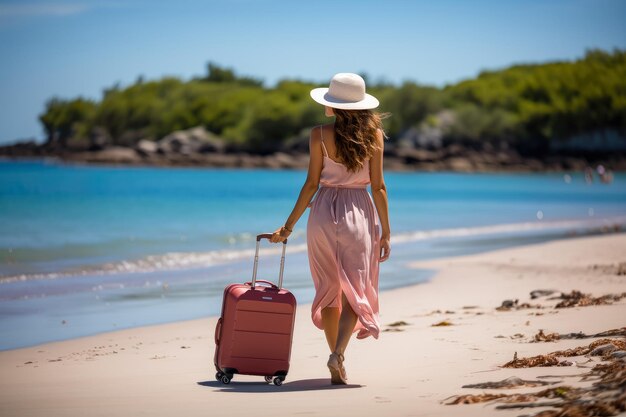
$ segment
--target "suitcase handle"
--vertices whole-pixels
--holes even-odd
[[[256,239],[257,241],[258,242],[263,239],[267,239],[269,240],[272,236],[274,234],[270,233],[262,233],[264,234],[259,234]],[[286,239],[282,242],[285,244],[287,243],[287,239]]]
[[[268,284],[271,288],[278,289],[280,288],[275,284],[269,281],[265,280],[256,280],[256,283],[261,283]],[[251,282],[247,282],[243,285],[250,285],[251,287],[252,283]]]
[[[216,325],[214,340],[215,338],[215,344],[218,345],[219,345],[220,336],[222,323],[222,318],[220,317]]]
[[[251,288],[254,289],[256,284],[256,279],[258,266],[258,262],[260,243],[261,239],[269,239],[273,236],[270,232],[257,235],[256,241],[257,239],[256,245],[254,261],[253,272],[251,284]],[[285,256],[287,240],[286,238],[283,242],[281,259],[280,264],[279,280],[277,288],[282,289],[284,266]],[[275,284],[270,283],[271,285]],[[258,281],[261,282],[261,280]]]

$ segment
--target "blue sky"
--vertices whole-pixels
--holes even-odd
[[[268,86],[283,78],[295,78],[325,82],[336,72],[366,72],[373,79],[383,79],[396,83],[407,80],[439,86],[476,76],[482,69],[496,69],[519,63],[571,60],[581,57],[587,48],[626,49],[626,0],[506,0],[354,1],[188,0],[168,1],[152,0],[108,1],[104,0],[14,1],[0,0],[0,144],[23,138],[45,138],[37,117],[44,109],[45,101],[51,97],[73,98],[79,96],[100,99],[103,89],[119,82],[123,86],[134,82],[139,75],[151,80],[167,75],[187,79],[205,74],[207,61],[234,68],[240,74],[263,78]]]

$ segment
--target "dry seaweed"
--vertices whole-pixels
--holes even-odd
[[[513,376],[503,380],[495,382],[491,382],[479,383],[475,384],[463,385],[462,388],[496,389],[510,388],[523,387],[532,387],[539,386],[556,384],[558,382],[553,382],[533,380],[524,380],[518,377]]]
[[[484,394],[471,394],[449,397],[453,399],[445,405],[464,404],[469,404],[498,400],[498,402],[511,403],[527,403],[538,400],[539,398],[560,399],[569,399],[581,394],[579,389],[566,386],[560,386],[558,387],[550,388],[534,393],[504,394],[482,393]]]
[[[561,334],[553,333],[545,334],[541,329],[534,337],[534,342],[548,342],[567,339],[601,338],[605,337],[626,336],[626,327],[622,327],[624,328],[613,329],[593,334],[586,334],[582,332],[574,333]]]
[[[530,309],[534,308],[539,309],[545,308],[543,306],[538,304],[534,305],[525,302],[520,304],[518,299],[512,300],[506,300],[503,301],[499,307],[495,307],[497,311],[505,311],[525,309]]]
[[[593,350],[599,346],[611,343],[620,349],[626,349],[626,341],[618,339],[611,339],[603,338],[592,342],[586,346],[580,346],[575,348],[558,351],[550,353],[557,356],[567,357],[578,356],[589,354]]]
[[[588,268],[594,270],[599,270],[604,273],[613,275],[622,276],[626,275],[626,262],[621,262],[617,264],[613,264],[603,265],[597,264],[589,265]]]
[[[597,347],[588,354],[591,356],[599,356],[606,357],[610,355],[612,353],[619,350],[619,347],[612,343],[608,343]]]
[[[386,328],[388,329],[384,329],[383,332],[403,332],[404,330],[405,329],[397,328]]]
[[[501,311],[508,311],[517,306],[519,301],[518,299],[512,300],[507,300],[509,299],[502,301],[501,306],[497,307],[496,310]]]
[[[446,403],[446,405],[467,404],[472,404],[491,401],[497,399],[507,396],[507,394],[469,394],[465,395],[461,395],[450,397],[452,400]]]
[[[594,378],[598,379],[598,383],[604,387],[608,384],[616,386],[624,386],[626,389],[626,364],[622,361],[617,360],[606,363],[596,364],[591,371],[584,375],[583,380]]]
[[[391,323],[386,326],[393,327],[406,326],[410,324],[404,321],[397,321],[392,323]]]
[[[388,324],[387,323],[388,328],[384,329],[383,332],[401,332],[405,330],[399,327],[407,326],[410,324],[405,321],[400,320],[402,321],[398,321]]]
[[[431,325],[433,327],[451,326],[454,324],[449,321],[445,320]]]
[[[574,388],[567,386],[559,386],[533,393],[517,394],[501,394],[485,393],[478,395],[466,395],[449,397],[453,399],[445,404],[447,405],[460,404],[471,404],[495,400],[504,403],[495,407],[497,409],[529,408],[538,407],[555,407],[556,409],[541,411],[531,417],[575,417],[614,416],[626,411],[626,363],[619,360],[609,365],[604,364],[596,365],[588,375],[594,375],[598,380],[587,388]],[[555,400],[553,401],[537,401],[542,398]]]
[[[532,406],[542,407],[551,406],[561,408],[554,410],[546,410],[533,415],[532,417],[584,417],[607,416],[615,416],[626,411],[626,393],[618,396],[613,396],[609,398],[602,398],[580,399],[570,402],[550,404],[544,403],[537,403],[537,405],[529,405],[518,404],[518,407],[513,404],[498,405],[495,409],[518,408]]]
[[[540,329],[538,333],[534,335],[534,342],[550,342],[557,341],[560,339],[560,335],[557,333],[551,333],[545,334],[543,330],[544,329]]]
[[[516,403],[502,404],[495,407],[497,409],[505,409],[528,408],[551,407],[557,407],[562,404],[562,401],[555,401],[531,402],[520,403]],[[528,417],[527,415],[523,417]]]
[[[563,300],[557,304],[554,308],[568,308],[578,306],[603,305],[612,304],[612,303],[620,300],[626,296],[626,292],[619,294],[609,294],[598,297],[594,297],[589,294],[585,294],[577,290],[572,290],[569,294],[561,293],[560,297],[555,298]]]
[[[571,339],[600,338],[598,337],[626,336],[626,327],[621,329],[614,329],[598,333],[592,334],[586,334],[582,332],[574,333],[561,334],[555,333],[551,333],[545,334],[541,329],[534,337],[534,342],[551,342],[560,340]]]
[[[574,388],[567,386],[557,386],[533,393],[517,394],[501,394],[485,393],[475,396],[471,395],[455,396],[448,404],[469,404],[494,400],[494,401],[504,403],[495,407],[497,409],[528,408],[537,407],[554,407],[554,409],[546,410],[536,413],[531,417],[578,417],[613,416],[626,412],[626,362],[605,352],[603,358],[610,362],[597,364],[589,371],[583,375],[582,381],[590,379],[594,381],[590,387]],[[624,349],[626,341],[618,339],[601,339],[584,346],[529,358],[518,359],[516,354],[513,361],[521,361],[535,359],[541,357],[572,356],[591,353],[596,349],[609,344]],[[542,398],[555,400],[553,401],[537,401]]]
[[[555,357],[551,355],[538,355],[533,357],[527,358],[517,359],[515,358],[511,361],[502,366],[508,368],[521,368],[551,366],[559,366],[559,360]]]
[[[626,327],[623,327],[619,329],[614,329],[594,334],[595,335],[587,336],[588,337],[602,337],[621,336],[625,336],[626,338]]]
[[[613,344],[617,349],[626,350],[626,341],[618,339],[608,339],[604,338],[595,341],[586,346],[581,346],[574,348],[552,352],[545,355],[539,355],[527,358],[518,359],[516,353],[512,361],[506,363],[502,367],[509,368],[522,368],[542,366],[569,366],[570,363],[566,361],[559,362],[558,357],[570,357],[590,354],[597,347],[608,344]]]

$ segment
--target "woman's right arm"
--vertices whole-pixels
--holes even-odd
[[[309,142],[310,156],[308,172],[306,180],[301,190],[297,200],[291,213],[282,227],[278,229],[274,232],[270,241],[276,243],[283,241],[291,233],[284,228],[293,230],[297,222],[305,211],[311,200],[318,190],[323,164],[323,156],[321,148],[321,127],[312,129]]]
[[[382,229],[382,233],[380,243],[380,262],[383,262],[389,258],[390,254],[390,229],[388,211],[388,200],[386,187],[384,182],[383,169],[383,162],[384,142],[383,131],[377,130],[377,137],[378,149],[375,150],[370,162],[370,177],[372,197],[379,217]]]

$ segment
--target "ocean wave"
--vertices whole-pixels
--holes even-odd
[[[560,220],[504,224],[458,228],[419,231],[400,233],[392,237],[392,243],[402,243],[430,239],[448,237],[465,237],[483,235],[510,233],[522,233],[527,232],[564,229],[574,231],[578,228],[590,229],[601,228],[606,228],[610,229],[616,227],[621,228],[626,225],[626,216],[610,217],[612,218],[596,219]]]
[[[157,255],[152,255],[136,260],[129,260],[84,267],[77,270],[38,274],[25,274],[0,277],[0,285],[19,281],[53,279],[72,276],[116,274],[123,273],[142,273],[169,270],[180,270],[200,268],[229,263],[253,258],[255,252],[254,248],[231,250],[217,250],[205,252],[175,252]],[[577,233],[580,229],[589,230],[622,230],[626,224],[626,216],[619,216],[610,218],[569,220],[541,221],[469,227],[414,231],[395,234],[392,238],[392,244],[400,244],[431,239],[495,235],[502,234],[518,234],[554,230],[561,230],[571,233]],[[308,247],[304,244],[288,245],[287,252],[292,253],[305,252]],[[262,249],[264,255],[279,255],[282,250],[281,246],[276,246]]]
[[[219,250],[204,252],[174,252],[158,255],[150,255],[137,260],[129,260],[83,267],[78,270],[38,274],[24,274],[0,277],[0,284],[20,281],[52,279],[75,276],[88,275],[98,275],[128,273],[140,273],[170,270],[181,270],[205,267],[233,262],[246,259],[251,259],[255,254],[255,249],[241,249],[239,250]],[[279,255],[282,251],[282,247],[262,248],[263,255]],[[289,253],[306,251],[306,244],[288,246]]]

